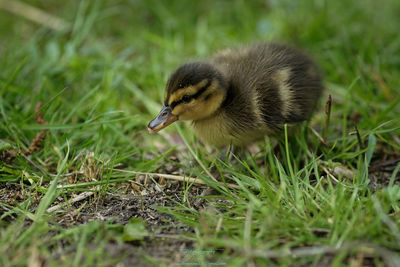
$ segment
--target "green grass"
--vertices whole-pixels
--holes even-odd
[[[111,266],[119,262],[134,265],[128,254],[136,250],[142,264],[173,263],[175,258],[140,249],[153,239],[157,241],[145,218],[122,222],[115,218],[79,220],[80,211],[86,205],[95,209],[110,194],[131,195],[130,182],[137,176],[112,170],[116,168],[149,173],[162,172],[165,166],[172,165],[184,174],[201,178],[215,191],[205,196],[205,208],[195,208],[192,190],[199,185],[183,183],[179,198],[172,206],[155,207],[159,213],[172,215],[175,219],[162,226],[175,228],[178,241],[192,241],[192,251],[184,252],[181,261],[225,263],[229,266],[303,265],[396,266],[400,265],[400,208],[399,163],[386,164],[386,171],[376,169],[377,164],[400,158],[400,38],[399,1],[286,1],[54,1],[34,0],[30,4],[71,23],[70,29],[57,32],[0,9],[0,155],[3,159],[0,164],[0,266],[20,266],[32,262],[54,266]],[[163,135],[149,136],[145,125],[159,110],[166,80],[173,69],[185,61],[207,57],[220,49],[270,39],[295,44],[313,56],[323,70],[326,93],[310,125],[321,134],[326,130],[327,145],[323,145],[307,124],[300,125],[295,134],[283,136],[279,142],[268,138],[257,143],[260,151],[252,155],[247,152],[231,164],[221,161],[216,153],[209,153],[193,136],[184,124],[168,127]],[[4,158],[6,151],[25,151],[38,132],[48,129],[41,148],[25,158],[20,152],[12,162]],[[328,93],[333,97],[329,128],[323,129],[326,119],[323,109]],[[93,196],[74,206],[67,201],[81,192],[94,192]],[[35,105],[44,103],[40,110],[47,125],[35,122]],[[47,208],[65,202],[64,213],[46,212]],[[173,137],[177,132],[185,142],[170,144],[166,138]],[[210,168],[218,172],[222,183],[215,183],[209,173]],[[353,172],[354,177],[344,177],[334,167]],[[75,218],[67,223],[60,223],[68,214]],[[110,251],[110,245],[120,248],[116,256]],[[179,232],[180,227],[189,227],[190,232]],[[62,175],[84,171],[74,177]],[[226,183],[235,184],[240,188],[229,188]],[[357,126],[360,141],[354,132]],[[167,198],[174,198],[160,189]]]

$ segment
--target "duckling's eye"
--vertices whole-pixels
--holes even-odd
[[[192,97],[189,95],[185,95],[182,97],[182,101],[185,103],[187,103],[191,101]]]

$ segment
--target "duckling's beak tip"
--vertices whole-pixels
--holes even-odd
[[[155,130],[151,128],[148,126],[147,129],[150,135],[151,134],[155,134],[159,131],[157,130]]]
[[[150,121],[147,127],[149,133],[151,134],[155,134],[161,130],[177,120],[178,120],[178,116],[172,114],[172,111],[170,107],[163,107],[163,108],[157,116],[157,117]]]

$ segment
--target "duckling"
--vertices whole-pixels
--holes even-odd
[[[219,147],[227,145],[242,146],[262,138],[266,135],[275,135],[282,131],[284,124],[294,124],[309,119],[323,90],[320,72],[315,63],[306,55],[294,47],[275,43],[260,43],[233,50],[227,49],[204,61],[187,63],[180,66],[171,75],[166,85],[163,108],[157,116],[148,125],[149,133],[156,133],[177,120],[184,120],[191,121],[191,125],[196,136],[209,145]]]

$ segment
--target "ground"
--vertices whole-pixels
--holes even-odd
[[[372,1],[168,1],[27,1],[5,0],[0,3],[0,145],[0,266],[159,266],[190,265],[265,266],[400,266],[400,96],[400,70],[399,1],[388,0],[383,3]],[[147,133],[146,124],[157,114],[162,102],[165,83],[170,73],[181,63],[207,57],[220,50],[258,41],[277,41],[297,46],[315,59],[324,75],[325,92],[311,120],[295,127],[289,126],[277,138],[267,137],[237,153],[206,147],[194,137],[187,125],[178,122],[154,136]]]

